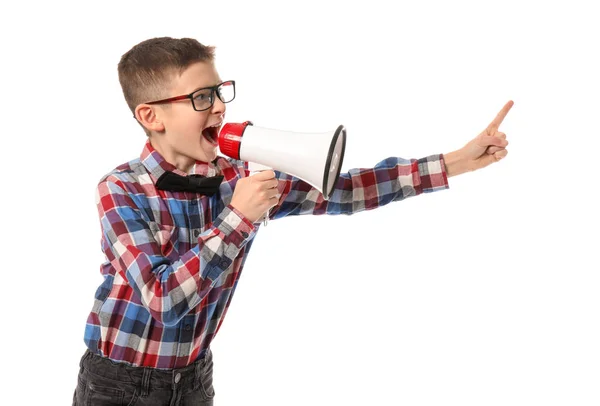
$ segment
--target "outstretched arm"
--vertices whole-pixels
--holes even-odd
[[[514,103],[510,100],[483,132],[460,149],[446,154],[439,154],[419,159],[405,159],[397,157],[390,157],[380,162],[370,169],[353,169],[341,175],[329,200],[325,200],[320,192],[302,180],[281,172],[277,172],[281,197],[277,206],[271,210],[271,218],[280,218],[289,215],[316,214],[351,214],[376,208],[394,201],[399,201],[412,196],[448,188],[448,177],[483,168],[507,156],[507,142],[505,134],[498,131],[500,125]]]
[[[279,189],[281,193],[280,203],[271,212],[271,218],[280,218],[288,215],[353,214],[366,210],[371,210],[396,201],[404,200],[405,198],[448,188],[448,183],[442,154],[437,154],[419,159],[406,159],[398,157],[390,157],[378,163],[372,168],[355,168],[341,174],[329,200],[325,200],[318,190],[302,180],[283,173],[277,173],[280,181]]]

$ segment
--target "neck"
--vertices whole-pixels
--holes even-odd
[[[151,137],[150,139],[150,143],[155,150],[169,163],[175,166],[176,168],[185,173],[189,173],[193,169],[196,162],[194,159],[188,157],[178,156],[172,152],[170,152],[168,148],[163,148],[162,144],[155,138]]]

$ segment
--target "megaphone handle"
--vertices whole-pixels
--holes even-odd
[[[248,168],[250,171],[250,176],[254,175],[255,174],[264,170],[271,170],[272,168],[264,165],[253,162],[248,162]],[[256,221],[259,222],[262,220],[264,226],[267,226],[269,220],[270,210],[270,208],[263,217],[263,218]]]

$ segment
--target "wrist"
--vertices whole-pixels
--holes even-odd
[[[469,171],[469,170],[466,164],[466,159],[464,159],[461,150],[457,150],[443,155],[444,157],[444,161],[447,177],[456,176]]]

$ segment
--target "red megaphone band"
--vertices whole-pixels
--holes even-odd
[[[253,125],[251,121],[246,121],[242,123],[226,123],[221,129],[218,138],[218,142],[220,150],[223,154],[235,159],[240,159],[240,150],[242,137],[245,130],[248,125]]]

